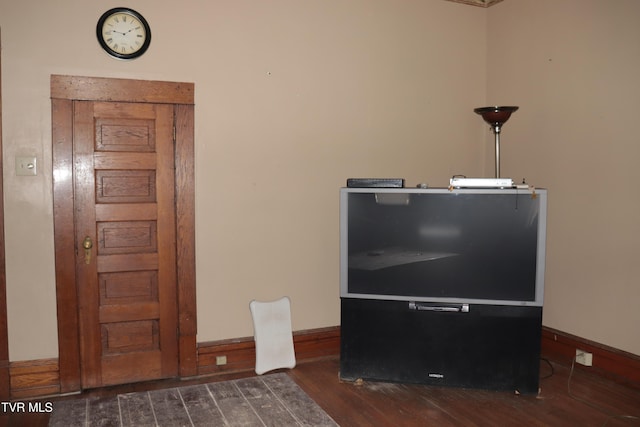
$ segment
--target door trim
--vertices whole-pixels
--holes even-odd
[[[3,168],[2,145],[2,109],[1,70],[0,73],[0,400],[4,401],[8,399],[10,395],[9,364],[8,332],[7,317],[6,284],[5,253],[4,225],[3,180],[2,174]],[[0,36],[0,71],[1,69],[1,38]]]
[[[178,311],[178,370],[181,377],[197,375],[195,256],[194,124],[194,84],[155,81],[52,75],[51,79],[54,233],[58,330],[60,393],[66,393],[81,390],[80,347],[77,290],[74,258],[67,255],[75,252],[74,220],[73,191],[73,158],[72,154],[73,110],[73,101],[79,100],[147,103],[166,103],[175,105],[175,175]]]

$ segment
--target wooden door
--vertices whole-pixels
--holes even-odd
[[[74,108],[74,170],[76,241],[77,246],[76,263],[80,309],[79,317],[83,387],[91,387],[177,376],[177,325],[176,250],[174,198],[173,106],[164,104],[113,103],[76,101]]]
[[[52,76],[54,183],[54,211],[61,392],[117,384],[196,374],[193,184],[193,106],[167,102],[165,93],[181,93],[179,84],[173,84],[124,80]]]

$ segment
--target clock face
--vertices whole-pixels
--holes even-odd
[[[121,59],[131,59],[136,58],[143,54],[149,46],[151,39],[151,35],[150,28],[144,17],[134,10],[126,8],[114,8],[104,13],[101,17],[98,22],[96,31],[98,40],[103,49],[112,56]]]

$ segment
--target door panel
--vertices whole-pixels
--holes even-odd
[[[156,179],[155,170],[101,170],[98,168],[109,168],[124,167],[133,168],[140,167],[140,163],[127,165],[125,159],[110,159],[110,161],[102,162],[96,166],[96,203],[124,203],[128,202],[139,203],[156,203],[156,194],[155,181]],[[153,162],[148,163],[147,167],[154,167]]]
[[[176,257],[176,234],[173,132],[174,106],[166,104],[147,104],[75,101],[73,143],[75,206],[76,275],[78,290],[82,386],[86,388],[176,376],[178,371]],[[92,241],[92,246],[87,253],[82,245],[86,238]]]

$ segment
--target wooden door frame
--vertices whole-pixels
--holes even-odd
[[[178,339],[178,370],[181,377],[195,376],[197,372],[195,268],[194,128],[194,84],[154,81],[51,75],[51,81],[54,226],[60,386],[61,393],[81,390],[80,347],[77,290],[75,274],[75,259],[67,254],[75,254],[76,247],[74,227],[73,184],[73,157],[72,152],[73,122],[73,100],[114,102],[163,103],[175,105],[175,186],[176,208]]]
[[[10,393],[9,359],[8,340],[7,310],[6,291],[5,247],[4,228],[3,179],[2,173],[3,169],[2,140],[2,104],[1,81],[1,54],[2,50],[0,41],[0,400],[5,401],[9,399]]]

